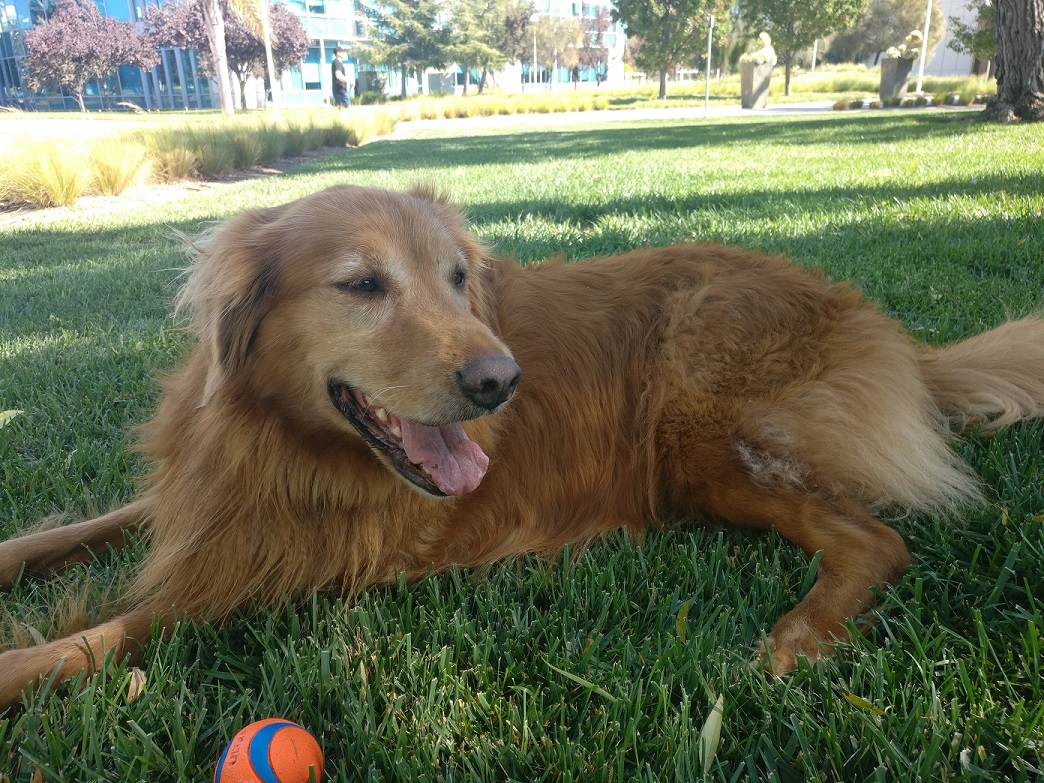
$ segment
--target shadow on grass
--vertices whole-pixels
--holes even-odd
[[[819,115],[812,117],[787,117],[786,122],[769,117],[728,119],[709,122],[686,120],[666,124],[662,121],[615,123],[611,126],[564,129],[530,128],[466,137],[415,139],[388,139],[354,150],[350,156],[330,158],[316,166],[317,170],[341,168],[356,171],[386,171],[421,167],[474,166],[531,162],[551,159],[596,158],[629,152],[774,145],[794,146],[831,144],[842,145],[880,145],[938,136],[951,137],[972,126],[969,115],[935,113],[918,115],[884,114],[878,117]],[[584,122],[582,115],[576,117],[578,126]],[[519,118],[520,125],[525,125],[525,118]]]

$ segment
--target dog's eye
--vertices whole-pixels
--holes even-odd
[[[453,277],[453,285],[458,288],[462,288],[466,280],[466,273],[462,270],[457,270]]]
[[[337,284],[338,288],[349,293],[362,294],[370,295],[384,293],[384,288],[380,280],[375,277],[366,277],[356,280]]]

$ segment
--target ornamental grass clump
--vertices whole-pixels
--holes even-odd
[[[261,161],[264,151],[264,143],[259,133],[253,129],[236,135],[232,140],[235,158],[234,163],[236,169],[245,170],[254,168]]]
[[[92,176],[87,147],[80,142],[41,142],[25,146],[11,155],[5,163],[5,172],[0,178],[0,200],[9,203],[22,203],[41,207],[72,206],[90,189]]]
[[[216,129],[201,131],[193,135],[193,151],[197,159],[199,173],[205,177],[219,177],[229,174],[235,169],[237,153],[233,134]]]
[[[196,172],[198,162],[195,153],[191,150],[181,147],[176,147],[171,149],[157,150],[152,151],[152,166],[153,176],[162,183],[173,183],[192,177]]]
[[[140,184],[146,180],[150,174],[152,167],[148,151],[140,144],[114,144],[102,142],[94,144],[90,156],[94,188],[103,195],[116,196],[121,194],[131,187]]]

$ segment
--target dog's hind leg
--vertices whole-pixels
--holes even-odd
[[[689,498],[679,498],[691,509],[706,512],[738,525],[773,530],[812,556],[821,551],[816,583],[797,607],[782,617],[769,632],[767,648],[762,653],[766,667],[780,675],[796,667],[799,656],[814,659],[832,654],[834,642],[848,639],[847,621],[856,618],[873,603],[875,589],[897,582],[911,562],[901,535],[878,520],[861,505],[842,497],[791,487],[764,488],[738,469],[701,485]]]
[[[164,629],[172,623],[171,613],[158,612],[153,608],[140,607],[91,629],[54,641],[33,647],[6,651],[0,655],[0,710],[19,704],[23,694],[31,684],[40,684],[53,676],[55,681],[63,681],[83,672],[90,676],[102,666],[109,655],[121,663],[128,656],[135,657],[151,638],[154,619],[158,617]]]
[[[148,503],[138,500],[97,518],[34,533],[0,543],[0,587],[11,585],[22,571],[33,576],[46,575],[91,558],[94,552],[107,548],[120,549],[125,545],[125,534],[148,524]]]

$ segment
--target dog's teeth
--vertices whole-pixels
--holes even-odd
[[[402,435],[402,431],[400,426],[396,424],[393,424],[390,429],[391,434],[397,438],[401,439]]]
[[[421,471],[426,475],[430,476],[431,474],[429,469],[425,466],[421,465]]]
[[[386,410],[382,407],[378,407],[374,410],[377,419],[382,422],[388,422],[388,415]]]

